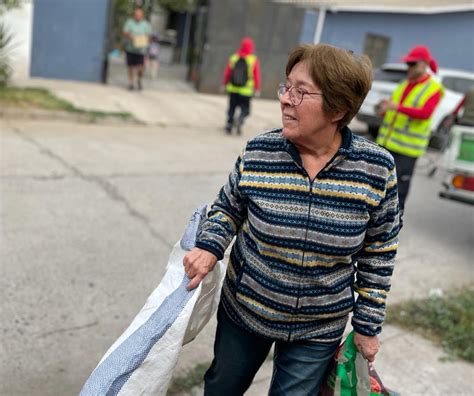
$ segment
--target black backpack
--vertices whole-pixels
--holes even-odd
[[[234,67],[232,71],[231,80],[232,85],[239,87],[241,87],[245,86],[248,80],[248,66],[246,61],[244,57],[240,57],[234,65]]]

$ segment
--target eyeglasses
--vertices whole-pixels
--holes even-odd
[[[290,100],[293,106],[298,106],[302,101],[305,94],[312,95],[317,95],[324,96],[324,94],[320,92],[306,92],[299,88],[294,86],[289,86],[289,88],[286,84],[280,83],[278,89],[278,98],[281,99],[281,98],[284,94],[288,92],[289,94]]]
[[[406,65],[409,67],[413,67],[417,65],[419,63],[417,62],[406,62]]]

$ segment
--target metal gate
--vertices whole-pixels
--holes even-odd
[[[31,69],[31,76],[51,78],[90,81],[104,81],[107,55],[107,38],[110,7],[110,0],[34,0]]]

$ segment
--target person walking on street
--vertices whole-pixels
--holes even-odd
[[[376,142],[390,151],[396,162],[400,210],[403,215],[404,208],[416,162],[418,158],[424,154],[428,145],[431,133],[431,122],[433,113],[444,94],[444,88],[433,76],[428,73],[428,67],[436,74],[438,65],[427,47],[419,45],[411,49],[409,53],[401,59],[407,64],[407,79],[400,83],[393,93],[391,99],[382,101],[379,105],[380,114],[384,118],[379,130]]]
[[[144,72],[145,55],[148,48],[152,31],[150,23],[145,20],[143,11],[138,8],[134,10],[133,17],[128,19],[125,24],[123,29],[124,43],[126,54],[126,59],[128,75],[129,89],[131,90],[135,89],[134,80],[136,74],[136,88],[141,91],[142,87],[142,80]]]
[[[248,37],[244,37],[241,42],[240,49],[235,53],[230,56],[224,72],[223,83],[229,96],[229,104],[227,116],[227,123],[225,127],[226,132],[230,134],[234,125],[234,115],[237,108],[240,108],[240,113],[236,125],[237,134],[241,134],[242,130],[242,126],[246,117],[250,114],[250,104],[251,98],[255,95],[259,96],[260,86],[260,67],[258,57],[254,54],[255,48],[253,40]]]
[[[291,51],[286,67],[286,80],[278,89],[283,127],[266,132],[250,140],[237,160],[225,186],[220,191],[198,233],[195,247],[182,260],[189,280],[188,289],[194,289],[223,257],[234,236],[238,236],[231,251],[218,310],[213,362],[205,375],[205,396],[240,396],[245,393],[273,345],[275,349],[273,360],[274,368],[269,394],[273,396],[298,396],[317,395],[327,368],[340,342],[351,311],[356,346],[369,361],[373,361],[379,348],[378,338],[385,315],[385,305],[398,244],[399,214],[395,163],[389,152],[375,143],[352,133],[348,125],[357,112],[371,86],[372,68],[369,58],[328,45],[300,45]]]

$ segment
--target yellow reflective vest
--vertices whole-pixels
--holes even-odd
[[[432,115],[427,119],[415,119],[397,111],[392,110],[388,110],[385,115],[377,137],[377,143],[391,151],[407,156],[416,158],[424,154],[428,145],[431,132],[431,125]],[[437,92],[441,92],[442,97],[444,94],[444,89],[441,84],[432,77],[422,83],[417,84],[410,92],[405,99],[401,102],[402,96],[409,82],[405,81],[398,86],[392,95],[392,101],[397,104],[401,104],[406,107],[423,108],[426,102]]]
[[[245,96],[253,96],[254,92],[254,85],[255,85],[253,73],[254,67],[256,61],[256,57],[253,53],[248,55],[243,58],[246,60],[248,68],[248,79],[246,85],[242,87],[238,87],[233,85],[230,81],[226,86],[227,92],[232,93],[236,93]],[[233,70],[235,64],[240,57],[238,54],[232,54],[229,61],[231,69]]]

